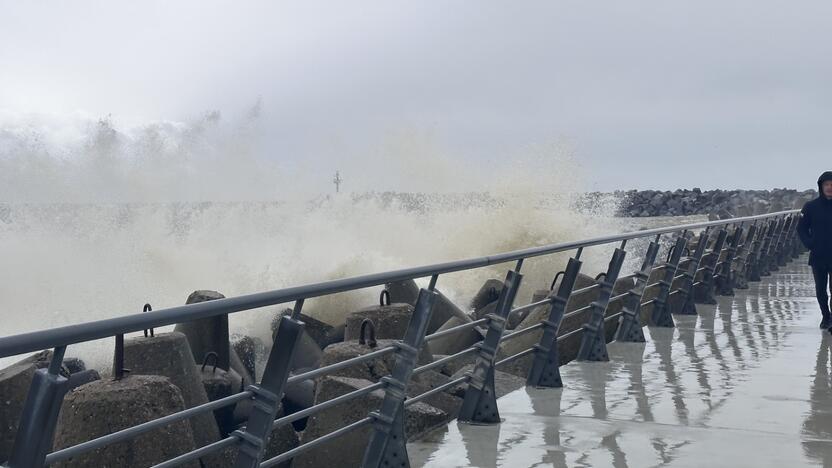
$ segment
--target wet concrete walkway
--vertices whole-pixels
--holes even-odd
[[[832,336],[818,328],[820,316],[814,295],[810,270],[802,257],[734,297],[720,297],[716,306],[698,305],[699,316],[675,316],[677,329],[649,329],[647,344],[609,344],[610,363],[571,363],[561,368],[565,388],[553,390],[522,388],[498,400],[503,423],[497,426],[474,426],[455,423],[408,447],[413,467],[647,467],[658,466],[685,467],[769,467],[832,466]]]

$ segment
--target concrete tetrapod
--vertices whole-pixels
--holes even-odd
[[[372,426],[366,425],[300,455],[294,461],[292,468],[355,467],[361,466]],[[335,406],[310,417],[307,427],[301,437],[301,443],[307,443],[347,425],[367,417],[370,412],[378,409],[384,397],[383,391],[377,390],[346,403]],[[405,430],[408,438],[414,438],[447,422],[447,416],[443,411],[421,402],[406,407]],[[316,404],[365,387],[373,383],[367,380],[342,377],[324,377],[319,384],[316,394]]]
[[[25,358],[0,371],[0,463],[6,462],[10,458],[24,405],[36,370],[47,367],[52,358],[52,350],[47,350],[36,353]],[[64,358],[64,370],[70,374],[70,386],[77,386],[83,382],[73,382],[73,376],[86,379],[83,383],[100,378],[96,371],[87,371],[82,361],[76,358]]]
[[[500,292],[504,286],[504,282],[497,279],[487,279],[472,299],[470,303],[470,307],[475,313],[486,306],[498,300]]]
[[[580,329],[587,321],[591,312],[587,307],[599,297],[599,288],[586,289],[595,284],[595,280],[587,275],[579,274],[576,281],[573,293],[567,304],[566,313],[560,325],[558,336]],[[498,360],[515,354],[538,344],[543,330],[536,330],[502,343],[498,352]],[[581,343],[581,333],[576,333],[558,342],[559,357],[561,366],[575,358]],[[533,357],[529,355],[503,366],[501,370],[524,378],[528,375]],[[521,330],[535,325],[548,318],[549,307],[537,307],[529,313],[525,319],[518,325],[517,330]],[[623,294],[634,286],[633,277],[625,277],[617,279],[612,292],[613,297]],[[606,340],[611,341],[618,326],[618,320],[607,320],[604,325]],[[610,301],[604,317],[608,317],[621,310],[623,298]]]
[[[404,303],[392,303],[394,304],[370,307],[351,313],[347,316],[346,321],[344,337],[344,341],[358,340],[360,335],[360,330],[362,322],[366,319],[372,320],[375,330],[375,337],[378,339],[402,339],[407,328],[414,309],[412,305]]]
[[[242,377],[246,386],[254,383],[254,376],[249,373],[245,365],[231,346],[228,324],[227,314],[183,323],[176,324],[174,331],[182,333],[186,336],[191,349],[194,361],[201,363],[207,353],[214,352],[218,354],[218,366],[226,370],[233,369]],[[215,291],[205,290],[197,290],[189,295],[186,304],[191,304],[225,298],[223,294]]]
[[[369,360],[334,372],[328,375],[370,380],[374,382],[386,375],[390,374],[392,368],[395,361],[395,355],[392,353],[385,356]],[[399,340],[382,339],[378,340],[376,348],[372,348],[364,344],[360,344],[356,341],[348,341],[331,345],[325,349],[321,362],[322,367],[373,352],[392,345]],[[423,347],[420,351],[418,359],[418,365],[426,364],[432,361],[430,353]]]
[[[432,333],[435,331],[452,317],[457,317],[463,324],[472,321],[463,311],[438,290],[436,291],[439,295],[434,305],[431,315],[431,319],[427,328],[427,333]],[[418,296],[419,289],[414,280],[403,281],[386,284],[385,288],[389,293],[391,303],[405,303],[414,305]]]
[[[130,375],[120,380],[99,380],[79,387],[69,392],[65,398],[59,418],[54,445],[56,450],[67,447],[183,410],[185,407],[180,389],[164,376]],[[190,425],[183,420],[140,435],[133,439],[92,451],[53,465],[61,468],[88,467],[148,467],[190,451],[196,448]],[[201,468],[197,460],[183,466]]]
[[[135,337],[125,340],[124,351],[124,360],[125,368],[130,369],[132,375],[153,375],[166,377],[179,388],[186,408],[197,406],[209,401],[201,380],[198,368],[194,362],[188,341],[182,333],[173,332],[157,334],[153,337]],[[189,419],[194,440],[199,447],[218,441],[221,433],[211,412],[198,415]],[[219,467],[226,466],[227,460],[222,460],[220,456],[213,456],[203,460],[207,465]]]

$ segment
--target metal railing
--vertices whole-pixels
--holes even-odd
[[[253,403],[246,424],[220,440],[155,466],[174,467],[233,447],[237,449],[235,467],[272,467],[359,428],[373,428],[363,458],[363,467],[408,466],[404,422],[405,408],[457,385],[467,385],[458,421],[484,424],[500,422],[494,383],[494,369],[530,356],[527,386],[561,387],[559,344],[580,336],[579,360],[606,360],[607,325],[617,319],[616,341],[644,341],[642,315],[650,326],[672,327],[674,313],[695,313],[694,293],[698,287],[710,294],[732,294],[734,289],[761,278],[803,251],[796,238],[797,209],[756,216],[651,229],[525,249],[495,255],[343,279],[199,303],[0,338],[0,358],[54,348],[49,368],[36,371],[22,414],[9,468],[38,467],[59,462],[119,442],[129,440],[149,431],[247,400]],[[59,372],[66,348],[73,344],[294,301],[293,313],[280,321],[261,381],[234,395],[194,407],[50,453],[57,417],[70,381]],[[290,375],[291,363],[304,323],[299,320],[306,299],[429,276],[429,287],[420,290],[404,338],[372,352],[296,375]],[[494,311],[484,317],[428,335],[426,331],[439,294],[435,287],[440,275],[510,262],[515,264],[508,271]],[[286,387],[393,354],[395,362],[390,374],[373,384],[278,418],[278,407]],[[379,409],[367,416],[267,460],[262,460],[269,435],[276,429],[380,390],[385,393]],[[569,251],[576,251],[552,284],[552,291],[545,299],[515,308],[514,302],[523,277],[521,269],[525,259]],[[406,396],[412,377],[465,357],[476,357],[472,371],[416,396]],[[417,367],[417,356],[425,343],[476,328],[484,332],[484,339],[471,347]],[[574,290],[582,265],[580,258],[584,248],[618,242],[606,271],[597,276],[592,286]],[[632,277],[634,286],[622,294],[613,295],[627,251],[627,242],[636,239],[650,239],[641,267]],[[506,333],[509,314],[523,314],[547,306],[544,320]],[[502,345],[539,330],[538,343],[498,359]],[[588,306],[568,311],[569,299],[586,292],[598,293]],[[581,326],[568,330],[561,329],[562,321],[577,319],[581,314],[589,316]],[[659,256],[663,236],[669,236],[666,257]],[[610,314],[609,304],[621,302],[621,310]],[[644,300],[647,290],[656,292],[655,298]],[[648,305],[653,310],[648,315],[641,311]]]

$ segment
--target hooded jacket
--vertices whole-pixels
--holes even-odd
[[[828,199],[823,195],[822,186],[823,182],[832,180],[832,170],[822,173],[818,180],[819,197],[806,203],[801,210],[801,216],[797,228],[798,234],[802,242],[810,251],[809,265],[832,269],[832,200]]]

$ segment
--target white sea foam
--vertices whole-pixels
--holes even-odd
[[[390,159],[402,158],[394,167],[425,165],[432,170],[407,174],[409,183],[426,188],[421,193],[399,194],[372,192],[369,186],[360,191],[323,195],[306,190],[296,168],[251,142],[257,140],[256,117],[228,124],[213,113],[190,123],[155,123],[121,130],[107,120],[77,118],[58,122],[42,118],[7,118],[0,130],[0,253],[0,315],[2,336],[138,312],[146,301],[157,309],[181,304],[194,289],[214,289],[230,296],[320,281],[477,256],[620,231],[633,226],[614,216],[616,200],[580,203],[583,176],[571,153],[558,145],[526,148],[516,157],[484,169],[475,165],[459,181],[486,180],[474,187],[463,184],[453,194],[451,181],[463,163],[443,154],[402,148],[401,154],[387,152]],[[305,311],[326,321],[337,322],[349,312],[377,302],[378,288],[308,301]],[[437,285],[463,308],[485,278],[504,276],[509,264],[443,276]],[[526,261],[520,301],[527,301],[533,290],[546,287],[565,262],[565,254]],[[233,316],[231,329],[267,338],[272,310],[242,312]],[[112,345],[109,341],[70,347],[69,355],[81,355],[94,365],[106,367]],[[612,246],[587,249],[587,272],[603,271]],[[438,185],[431,185],[439,169]]]

